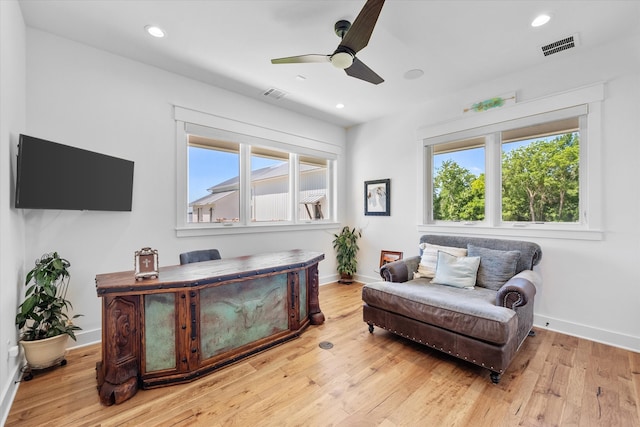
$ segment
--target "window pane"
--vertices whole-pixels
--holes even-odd
[[[433,220],[462,221],[479,221],[484,219],[485,215],[485,155],[484,138],[476,138],[469,140],[452,142],[433,146]]]
[[[299,190],[299,201],[298,216],[299,220],[308,221],[322,220],[329,217],[329,211],[327,186],[328,180],[328,162],[326,159],[301,156],[299,162],[300,167]]]
[[[541,135],[531,135],[507,142],[502,144],[502,221],[553,222],[569,222],[574,223],[579,221],[579,131],[566,131],[561,133],[545,132]],[[569,127],[577,129],[578,119],[574,118]],[[502,140],[508,133],[504,131]]]
[[[188,159],[188,194],[189,198],[188,211],[188,222],[238,222],[240,217],[239,198],[239,148],[238,144],[214,141],[199,137],[189,136]]]
[[[272,150],[256,148],[252,147],[251,166],[251,222],[289,221],[289,190],[290,186],[289,177],[289,154]]]

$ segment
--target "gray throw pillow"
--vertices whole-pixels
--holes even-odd
[[[437,250],[437,264],[435,276],[430,283],[462,288],[473,289],[476,282],[476,276],[480,261],[480,257],[458,257],[443,251]]]
[[[469,244],[467,246],[468,256],[480,256],[480,263],[477,275],[476,284],[478,286],[498,291],[503,284],[516,274],[517,263],[521,255],[520,251],[503,251],[480,247]]]

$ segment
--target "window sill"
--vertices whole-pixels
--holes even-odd
[[[600,230],[590,230],[580,226],[572,227],[560,226],[557,224],[512,224],[495,227],[480,224],[468,223],[453,224],[449,223],[447,224],[422,224],[418,225],[418,231],[422,233],[445,234],[470,234],[486,236],[517,237],[540,238],[599,241],[604,239],[604,232]]]
[[[210,224],[195,224],[176,228],[176,237],[195,237],[200,236],[225,235],[262,233],[273,232],[285,232],[332,229],[337,229],[341,224],[333,222],[311,222],[309,223],[299,223],[295,224],[291,223],[281,224],[258,224],[244,225],[232,223],[228,225]]]

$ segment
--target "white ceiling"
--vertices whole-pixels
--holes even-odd
[[[269,59],[310,53],[329,54],[340,44],[332,25],[341,18],[353,22],[365,0],[198,0],[19,0],[26,25],[262,100],[346,127],[392,113],[404,107],[470,87],[479,83],[551,61],[562,55],[572,55],[640,32],[640,1],[587,0],[579,1],[523,1],[387,0],[368,46],[357,54],[358,58],[384,78],[385,82],[377,86],[348,76],[329,64],[292,64],[272,65]],[[540,46],[577,33],[580,43],[577,48],[544,58]],[[144,27],[150,24],[160,26],[168,33],[164,39],[155,39],[146,34]],[[529,23],[543,11],[553,17],[548,25],[533,29]],[[262,94],[271,87],[288,93],[282,100],[270,100]],[[424,76],[414,80],[405,79],[403,74],[412,69],[424,69]],[[338,102],[346,106],[341,110],[334,108]],[[307,78],[300,82],[298,74]]]

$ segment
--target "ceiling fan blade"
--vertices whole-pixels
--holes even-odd
[[[352,77],[360,79],[371,83],[376,85],[385,81],[372,70],[361,61],[354,57],[354,61],[350,68],[345,69],[346,74]]]
[[[348,48],[355,53],[366,47],[372,34],[374,28],[382,8],[384,4],[384,0],[368,0],[345,35],[340,45]]]
[[[330,62],[330,55],[310,54],[308,55],[304,55],[288,57],[281,58],[271,59],[271,64],[279,64],[302,63],[315,63]]]

